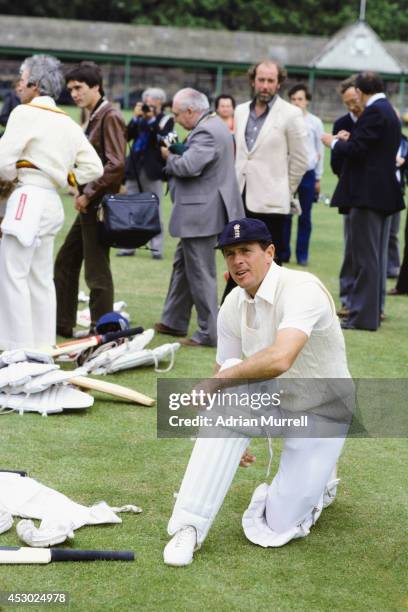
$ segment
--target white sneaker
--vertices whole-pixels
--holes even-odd
[[[187,526],[180,529],[167,544],[163,552],[164,562],[169,565],[176,566],[185,566],[191,564],[193,560],[193,554],[196,549],[197,541],[197,536],[196,529],[191,526]]]

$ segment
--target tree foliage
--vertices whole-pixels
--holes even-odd
[[[5,14],[141,24],[199,28],[225,29],[233,31],[244,30],[273,33],[287,33],[330,36],[342,27],[357,20],[359,13],[359,0],[276,0],[269,2],[262,0],[182,0],[113,0],[86,0],[72,0],[68,2],[64,0],[22,0],[12,3],[7,0],[0,0],[0,13]],[[366,19],[383,40],[406,40],[408,36],[408,0],[368,0]]]

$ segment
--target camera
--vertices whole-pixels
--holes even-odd
[[[151,109],[149,105],[145,103],[144,102],[141,108],[141,109],[143,113],[147,113],[151,112]]]
[[[158,135],[157,137],[159,146],[163,146],[169,148],[170,146],[179,142],[177,133],[175,132],[169,132],[167,135],[163,136]]]

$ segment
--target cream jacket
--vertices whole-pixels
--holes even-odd
[[[245,131],[249,115],[250,101],[238,106],[235,111],[236,133],[236,170],[241,194],[246,186],[246,205],[251,212],[289,214],[291,199],[308,167],[307,140],[307,129],[301,110],[278,97],[272,106],[251,151],[248,151],[245,139]]]
[[[103,166],[95,150],[86,137],[80,126],[64,113],[58,112],[54,100],[47,96],[39,96],[30,103],[17,106],[10,115],[5,132],[0,140],[0,177],[9,180],[19,179],[21,183],[48,187],[67,187],[67,174],[73,170],[78,184],[82,185],[98,178],[103,174]],[[30,169],[15,169],[18,160],[25,160],[34,164],[40,170]]]

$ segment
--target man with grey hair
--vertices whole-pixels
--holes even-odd
[[[1,229],[3,235],[0,246],[0,277],[1,289],[0,312],[0,348],[39,347],[55,343],[56,313],[55,289],[53,279],[53,246],[55,235],[62,226],[64,217],[63,208],[57,189],[66,187],[69,174],[81,185],[102,176],[103,168],[98,156],[78,125],[64,112],[56,107],[55,100],[59,96],[64,81],[59,60],[51,56],[35,55],[25,60],[22,65],[19,92],[22,104],[14,109],[9,118],[5,132],[0,141],[0,178],[16,182],[16,187],[8,199]]]
[[[233,137],[224,123],[215,113],[209,113],[209,101],[203,93],[190,88],[179,90],[174,98],[172,109],[176,121],[184,128],[190,131],[183,150],[177,149],[180,154],[170,152],[168,148],[162,146],[162,154],[166,162],[165,171],[168,177],[173,207],[170,220],[169,231],[172,236],[180,238],[175,254],[170,284],[160,323],[155,326],[157,332],[176,336],[187,336],[193,304],[197,310],[198,329],[191,338],[180,342],[192,346],[216,346],[217,292],[215,257],[214,249],[218,235],[222,230],[226,221],[243,216],[243,206],[234,169],[234,150]]]
[[[174,120],[171,115],[163,113],[162,109],[166,99],[166,95],[163,89],[157,88],[147,88],[142,95],[142,100],[135,105],[134,114],[127,126],[127,139],[133,141],[129,155],[126,160],[126,189],[128,194],[144,192],[152,192],[156,194],[159,200],[159,210],[161,218],[161,204],[163,196],[163,181],[164,177],[163,170],[164,163],[160,151],[160,141],[168,135],[174,128]],[[163,259],[163,228],[162,232],[151,240],[152,259]],[[135,251],[131,249],[121,249],[116,255],[123,256],[134,255]]]

